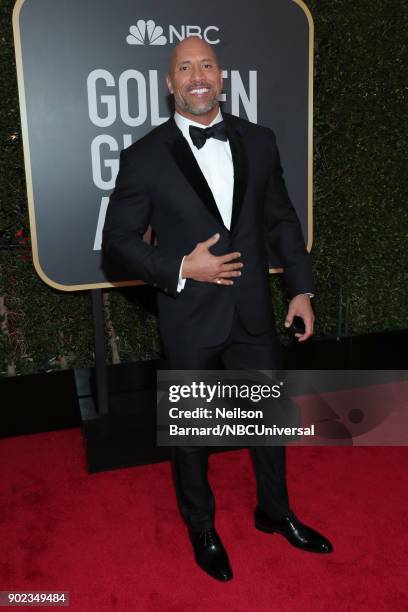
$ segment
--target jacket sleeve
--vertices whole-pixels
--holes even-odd
[[[284,278],[291,298],[300,293],[314,293],[313,275],[310,257],[306,248],[300,222],[296,212],[290,200],[283,176],[279,153],[275,136],[272,130],[269,130],[271,137],[271,159],[270,174],[266,190],[264,213],[266,240],[271,250],[279,257],[284,269]]]
[[[102,236],[102,248],[104,256],[113,263],[118,265],[131,276],[156,287],[171,295],[178,296],[177,287],[179,275],[180,262],[184,253],[179,255],[162,247],[149,244],[142,239],[148,227],[152,213],[152,204],[140,170],[135,164],[129,162],[127,152],[123,150],[120,156],[120,164],[114,190],[110,196]]]

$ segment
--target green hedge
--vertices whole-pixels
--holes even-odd
[[[406,178],[405,165],[407,114],[404,108],[407,6],[405,0],[318,1],[306,1],[314,18],[316,35],[314,124],[315,128],[314,246],[312,251],[317,283],[315,303],[318,336],[341,336],[407,327],[408,281],[408,256],[407,252],[408,214],[403,195]],[[0,116],[1,134],[1,198],[0,361],[1,375],[21,374],[92,365],[93,355],[90,294],[59,292],[45,285],[36,275],[29,256],[28,223],[11,19],[14,1],[3,0],[0,7],[0,25],[3,37],[0,62],[3,85],[3,108]],[[111,362],[154,358],[160,349],[156,316],[152,307],[152,292],[147,286],[105,292],[106,332]],[[279,320],[284,316],[285,301],[280,279],[271,278],[271,289]]]

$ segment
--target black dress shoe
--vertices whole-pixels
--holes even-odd
[[[276,532],[282,534],[292,545],[305,551],[321,553],[329,553],[333,551],[333,546],[326,538],[313,529],[300,522],[295,515],[291,512],[286,516],[280,519],[270,519],[258,505],[255,510],[255,527],[259,530],[268,533],[272,533]]]
[[[198,532],[189,531],[190,538],[193,545],[196,560],[199,566],[207,573],[214,578],[221,581],[227,581],[232,579],[233,575],[232,571],[226,551],[215,529],[204,529]]]

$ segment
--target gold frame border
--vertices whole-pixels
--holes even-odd
[[[307,217],[308,242],[306,247],[309,254],[313,244],[313,97],[314,75],[314,24],[311,12],[303,0],[291,0],[301,8],[306,16],[309,27],[309,63],[308,86],[308,183],[307,204],[308,208]],[[269,268],[269,273],[283,273],[283,268]]]
[[[91,284],[63,285],[54,281],[45,274],[40,265],[38,254],[38,248],[34,206],[33,185],[31,167],[31,161],[29,141],[27,113],[23,68],[20,29],[19,24],[20,12],[25,0],[17,0],[13,10],[12,18],[15,52],[21,123],[22,131],[25,172],[30,228],[30,233],[34,266],[37,273],[42,280],[48,285],[56,289],[64,291],[77,291],[82,290],[145,284],[142,280],[128,281],[120,281],[112,283],[107,282]]]
[[[19,20],[21,9],[26,0],[17,0],[13,10],[12,19],[15,53],[20,113],[23,143],[25,174],[32,250],[34,267],[39,277],[49,286],[64,291],[75,291],[93,289],[140,285],[145,284],[142,280],[98,283],[85,285],[63,285],[50,279],[41,268],[38,255],[38,248],[34,204],[33,189],[26,103]],[[313,242],[313,96],[314,42],[314,22],[310,12],[303,0],[292,0],[302,9],[307,18],[309,27],[309,64],[308,87],[308,214],[307,218],[308,236],[307,250],[310,252]],[[270,268],[269,273],[278,273],[283,272],[283,268]]]

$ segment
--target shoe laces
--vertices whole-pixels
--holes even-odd
[[[200,535],[201,538],[204,538],[204,545],[207,546],[212,546],[217,544],[217,541],[215,533],[213,529],[204,529]]]

